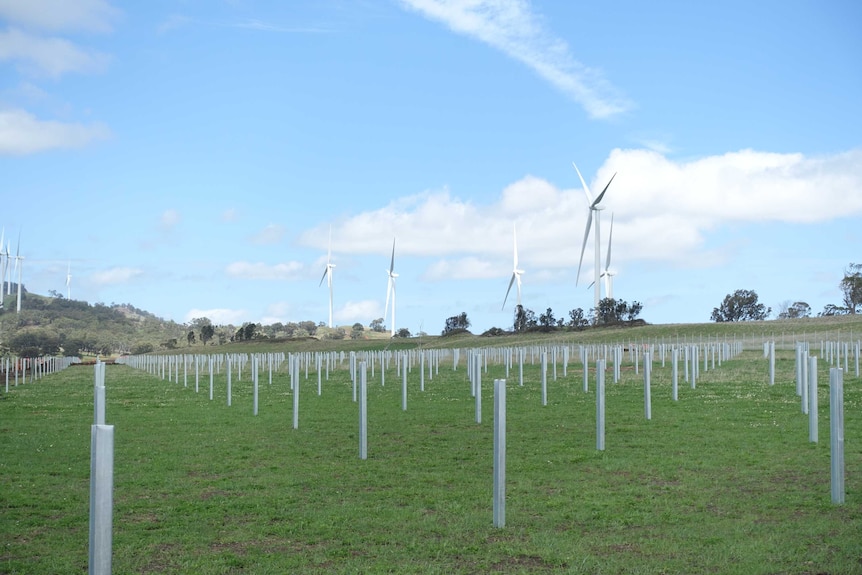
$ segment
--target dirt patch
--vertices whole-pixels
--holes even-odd
[[[519,554],[491,564],[491,571],[506,572],[516,568],[525,568],[531,572],[542,571],[551,571],[557,568],[565,568],[566,564],[558,566],[546,561],[542,558],[534,555]]]

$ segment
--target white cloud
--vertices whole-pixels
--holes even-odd
[[[100,32],[106,32],[111,30],[113,22],[118,18],[120,12],[105,0],[0,0],[0,15],[3,19],[20,23],[27,26],[51,30],[80,30]]]
[[[455,32],[476,38],[496,48],[533,69],[537,74],[582,105],[593,118],[604,118],[626,112],[631,106],[603,76],[600,71],[585,66],[573,58],[566,43],[545,29],[541,18],[533,12],[527,0],[401,0],[402,4],[420,13],[430,19],[442,22]]]
[[[281,280],[288,280],[297,279],[304,276],[304,268],[303,264],[294,261],[272,265],[259,262],[255,263],[242,261],[229,264],[225,270],[228,276],[244,279]]]
[[[373,300],[364,300],[356,302],[350,301],[346,302],[342,307],[334,311],[333,316],[334,320],[341,324],[350,324],[360,322],[366,325],[376,318],[383,317],[383,310],[380,302]]]
[[[239,219],[239,215],[238,211],[234,208],[230,208],[223,211],[221,217],[221,221],[226,222],[234,222]]]
[[[98,286],[110,285],[126,283],[144,273],[141,269],[128,267],[116,267],[92,274],[90,279],[92,283]]]
[[[1,110],[0,115],[0,154],[19,155],[34,153],[54,149],[82,147],[92,142],[108,138],[110,134],[109,128],[101,124],[82,124],[40,120],[24,110]]]
[[[662,261],[686,268],[711,266],[730,258],[741,246],[737,244],[710,245],[711,234],[723,226],[769,221],[804,224],[862,215],[862,149],[821,157],[760,152],[748,150],[691,160],[673,160],[653,150],[613,150],[593,179],[592,188],[603,188],[614,172],[618,172],[602,203],[602,254],[606,250],[610,216],[614,215],[613,267],[632,260]],[[393,235],[397,237],[396,264],[402,255],[444,258],[429,265],[424,274],[425,279],[494,277],[511,274],[512,224],[518,225],[519,265],[534,277],[550,270],[570,269],[578,265],[588,204],[573,169],[570,188],[564,190],[541,178],[527,176],[502,190],[497,200],[483,206],[454,197],[447,190],[411,196],[334,224],[333,229],[333,253],[389,255]],[[327,223],[301,235],[301,243],[326,250]],[[581,280],[592,280],[592,232],[588,241]]]
[[[484,260],[475,257],[459,258],[453,261],[447,260],[441,260],[431,265],[426,271],[423,278],[430,281],[434,281],[458,279],[483,279],[497,277],[504,271],[500,266],[490,261]]]
[[[261,245],[271,245],[280,242],[284,235],[285,231],[284,227],[276,224],[269,224],[262,230],[250,238],[250,242]]]
[[[85,51],[69,41],[62,38],[37,36],[15,29],[9,29],[0,33],[0,61],[10,61],[17,62],[21,70],[30,74],[53,77],[55,78],[70,72],[94,73],[104,70],[110,59],[107,55],[94,51]]]
[[[237,310],[224,308],[205,309],[200,309],[194,308],[187,313],[184,320],[188,322],[196,318],[200,318],[204,317],[209,318],[214,325],[239,325],[246,321],[248,316],[248,311],[241,309]]]

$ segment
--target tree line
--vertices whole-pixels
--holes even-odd
[[[766,320],[772,312],[771,308],[760,302],[757,294],[754,290],[738,289],[731,294],[727,294],[721,304],[713,309],[710,319],[716,322],[726,322]],[[840,315],[854,315],[862,309],[862,264],[850,263],[838,285],[842,295],[842,305],[826,304],[817,317],[824,317]],[[803,301],[796,301],[791,304],[789,300],[779,304],[777,319],[795,319],[811,317],[812,311],[811,306]]]

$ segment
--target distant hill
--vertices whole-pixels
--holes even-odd
[[[128,353],[138,348],[158,349],[171,340],[184,342],[188,330],[185,326],[169,320],[165,320],[129,304],[92,304],[82,301],[37,295],[22,289],[22,309],[19,315],[16,311],[17,303],[15,291],[4,299],[4,306],[0,313],[0,354],[12,354],[26,357],[31,356],[61,354],[67,355]]]

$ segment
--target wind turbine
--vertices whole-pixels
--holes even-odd
[[[5,241],[5,229],[4,227],[1,233],[0,231],[0,309],[3,309],[3,302],[6,289],[5,285],[7,268],[8,266],[8,253],[4,252],[3,249]]]
[[[395,318],[396,302],[396,279],[399,275],[393,271],[394,269],[395,237],[393,240],[392,254],[391,258],[390,267],[388,271],[388,280],[386,302],[384,310],[384,321],[389,308],[390,293],[392,298],[391,317],[391,337],[394,337],[396,332]]]
[[[8,262],[11,256],[11,241],[7,239],[6,260],[7,258],[7,272],[8,276],[6,286],[7,291],[6,295],[11,296],[11,281],[13,272],[9,269]],[[16,269],[17,267],[17,259],[16,261]]]
[[[71,301],[71,290],[70,292],[71,280],[72,276],[71,275],[71,263],[69,259],[66,279],[67,295],[67,299]]]
[[[524,270],[518,269],[518,255],[517,244],[516,229],[513,224],[513,273],[510,280],[501,310],[506,308],[504,307],[511,289],[514,283],[517,282],[517,305],[521,306],[521,276],[524,272]]]
[[[330,225],[329,236],[329,240],[327,262],[325,270],[320,282],[319,287],[322,285],[324,279],[327,280],[329,291],[329,320],[328,324],[329,328],[333,328],[333,293],[332,270],[336,265],[331,263],[331,227]]]
[[[600,239],[600,211],[604,208],[599,205],[616,174],[614,174],[601,193],[594,200],[582,176],[575,163],[573,161],[573,165],[578,175],[589,203],[589,210],[587,223],[579,262],[578,273],[576,277],[576,285],[579,278],[580,271],[593,217],[593,211],[596,216],[595,235],[595,259],[594,278],[598,280],[601,274]],[[600,283],[596,281],[594,285],[594,309],[598,310],[600,298]]]
[[[613,213],[612,215],[609,236],[607,257],[604,271],[601,273],[600,278],[604,278],[605,288],[605,297],[613,299],[613,276],[616,274],[610,270],[612,242],[613,218]],[[588,287],[593,287],[595,281]]]
[[[22,277],[23,261],[24,257],[20,255],[20,232],[19,234],[18,244],[16,248],[16,266],[18,274],[17,295],[17,299],[16,306],[17,308],[16,313],[20,314],[21,309],[22,287]]]

